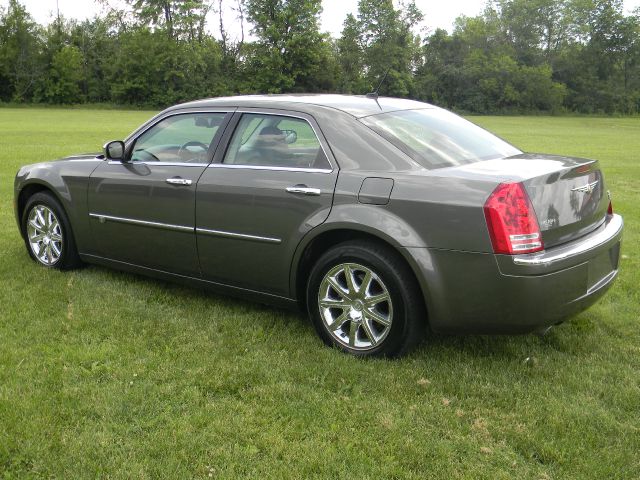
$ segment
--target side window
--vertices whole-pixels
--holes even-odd
[[[139,136],[136,140],[132,150],[131,161],[136,162],[203,163],[207,163],[207,152],[214,137],[225,116],[224,113],[199,113],[195,114],[180,114],[165,118]]]
[[[227,150],[223,163],[227,164],[297,168],[312,168],[327,169],[331,168],[318,139],[311,125],[304,119],[276,115],[256,114],[243,114]]]

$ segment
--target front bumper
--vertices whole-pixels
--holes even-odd
[[[430,326],[435,331],[485,333],[526,333],[558,323],[590,306],[606,292],[617,276],[624,220],[618,215],[610,215],[597,230],[573,242],[533,254],[512,256],[429,249],[428,262],[421,267],[428,306]],[[424,253],[409,249],[412,253],[425,258]]]

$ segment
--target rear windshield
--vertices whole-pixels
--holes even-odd
[[[485,160],[508,157],[522,152],[489,132],[454,114],[440,108],[430,108],[415,110],[406,110],[369,116],[359,120],[378,133],[426,168],[432,169],[467,164]]]

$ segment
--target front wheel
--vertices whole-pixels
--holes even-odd
[[[26,246],[30,256],[40,264],[48,268],[65,269],[75,268],[81,264],[76,248],[69,221],[60,203],[50,194],[43,192],[39,192],[30,197],[25,208],[22,219],[22,224]]]
[[[307,290],[307,303],[309,314],[318,333],[325,343],[357,356],[398,356],[404,354],[417,344],[423,337],[426,321],[421,294],[411,271],[398,254],[387,247],[373,242],[351,241],[336,246],[328,251],[317,261],[310,274]]]

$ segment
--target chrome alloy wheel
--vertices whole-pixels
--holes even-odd
[[[387,288],[379,277],[371,269],[358,264],[348,263],[338,265],[330,270],[322,279],[318,295],[318,304],[321,317],[332,336],[340,343],[352,349],[359,350],[369,350],[374,348],[386,338],[391,328],[393,317],[393,308],[391,298]]]
[[[33,207],[29,213],[27,224],[27,231],[28,241],[32,252],[39,262],[47,266],[51,266],[57,263],[62,255],[63,239],[61,226],[59,221],[51,209],[44,205],[38,204]]]

